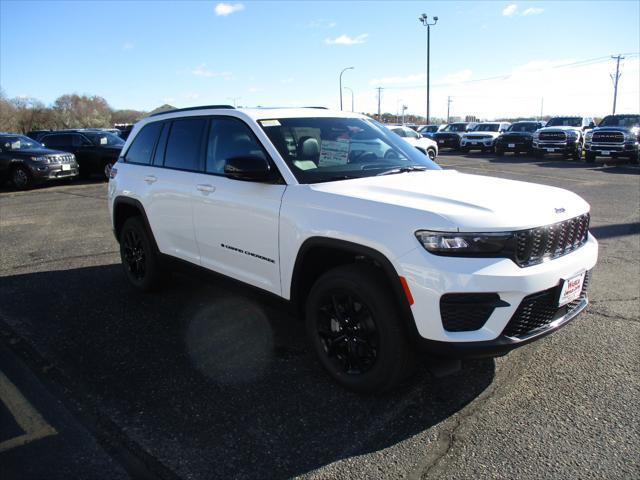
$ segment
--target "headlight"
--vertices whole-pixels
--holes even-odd
[[[625,141],[634,141],[638,139],[638,129],[632,129],[631,131],[627,132],[624,133],[624,137]]]
[[[533,138],[534,140],[538,140],[539,138],[539,133],[537,130],[535,133],[534,131]]]
[[[587,131],[587,133],[585,135],[585,140],[587,141],[591,141],[593,136],[593,131],[589,130],[591,131]]]
[[[46,163],[50,163],[50,158],[45,156],[33,156],[35,157],[30,157],[31,160],[34,161]]]
[[[514,235],[510,232],[488,233],[452,233],[425,231],[416,231],[416,237],[424,247],[428,251],[435,254],[446,255],[469,255],[496,254],[506,249],[507,243]]]

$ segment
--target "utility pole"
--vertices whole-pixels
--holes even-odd
[[[433,16],[433,22],[431,23],[428,22],[428,17],[424,12],[419,18],[419,20],[423,25],[427,27],[427,90],[426,113],[426,124],[429,124],[430,112],[429,102],[430,98],[430,27],[436,24],[438,20],[437,16]]]
[[[402,105],[402,125],[406,124],[405,123],[405,110],[409,109],[407,105]]]
[[[448,96],[447,103],[447,123],[450,123],[450,105],[452,102],[451,96]]]
[[[618,56],[613,56],[610,58],[618,60],[617,61],[615,77],[612,73],[611,77],[614,83],[614,88],[613,109],[613,113],[615,116],[616,109],[618,82],[621,75],[619,72],[620,59],[621,61],[625,58],[620,55],[616,55]]]
[[[343,75],[345,71],[354,69],[355,68],[351,66],[351,67],[344,68],[341,72],[339,76],[340,94],[340,108],[341,112],[343,108],[343,103],[342,92],[343,88],[342,87],[342,75]]]
[[[382,122],[381,115],[381,92],[383,89],[383,87],[379,87],[375,88],[378,90],[378,121]]]

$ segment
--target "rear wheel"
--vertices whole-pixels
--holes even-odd
[[[587,163],[594,163],[596,159],[596,154],[591,152],[587,152],[586,155],[585,159]]]
[[[25,190],[31,187],[33,183],[32,175],[27,168],[21,165],[17,165],[12,169],[11,178],[13,184],[16,189],[21,190]]]
[[[103,167],[103,171],[104,179],[107,181],[109,181],[111,170],[112,169],[114,164],[113,160],[108,160],[104,163]]]
[[[321,364],[336,381],[348,389],[360,392],[377,392],[387,390],[396,386],[413,371],[414,361],[413,354],[400,320],[400,314],[379,271],[372,266],[351,264],[335,268],[322,275],[313,286],[306,303],[306,327],[308,335]]]
[[[128,218],[125,222],[120,233],[120,248],[121,260],[124,268],[125,274],[132,285],[138,289],[144,291],[152,291],[156,289],[160,286],[162,278],[162,273],[159,256],[154,247],[150,236],[140,216]]]
[[[498,156],[503,156],[505,152],[503,147],[497,146],[495,148],[495,155]]]

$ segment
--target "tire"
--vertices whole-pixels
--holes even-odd
[[[468,147],[459,147],[458,150],[462,153],[469,153],[469,151],[470,151]]]
[[[436,158],[436,153],[434,149],[433,148],[429,148],[428,150],[427,148],[427,155],[429,158],[431,160],[435,162]]]
[[[505,152],[504,153],[504,149],[499,147],[495,147],[495,155],[498,156],[503,156]]]
[[[112,160],[107,160],[103,165],[103,179],[108,182],[110,177],[110,173],[113,166],[115,162]]]
[[[16,165],[11,171],[11,180],[14,187],[18,190],[27,190],[33,186],[33,178],[28,168],[22,165]]]
[[[580,145],[579,147],[575,149],[572,155],[572,159],[575,161],[581,161],[582,159],[582,148]]]
[[[141,217],[135,216],[127,219],[122,227],[119,238],[120,242],[120,253],[123,267],[126,277],[135,288],[147,292],[157,290],[163,281],[163,274],[158,253],[155,248],[150,235],[145,226]]]
[[[534,155],[535,157],[540,159],[544,158],[544,151],[537,149],[535,150],[534,151]]]
[[[585,161],[588,163],[594,163],[596,159],[596,154],[595,154],[591,152],[587,152],[586,154]]]
[[[305,320],[307,333],[320,362],[330,375],[342,386],[356,392],[380,392],[391,389],[412,373],[415,364],[414,353],[408,341],[400,319],[400,313],[378,269],[367,265],[351,264],[335,268],[325,273],[315,283],[307,299]]]
[[[635,152],[629,157],[629,161],[633,164],[637,164],[640,163],[640,154],[639,152]]]

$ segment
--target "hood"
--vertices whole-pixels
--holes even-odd
[[[490,131],[471,131],[469,132],[465,132],[462,137],[477,136],[489,136],[495,138],[502,134],[500,132]]]
[[[538,130],[538,132],[545,132],[560,131],[565,132],[569,131],[580,132],[582,131],[581,127],[559,126],[553,126],[549,127],[544,127]]]
[[[36,156],[41,156],[64,155],[70,154],[67,152],[45,148],[41,148],[39,149],[29,149],[15,150],[11,151],[11,155],[19,157],[23,156],[27,157]]]
[[[603,127],[597,127],[592,130],[594,132],[617,132],[628,133],[632,132],[637,134],[640,133],[640,127],[637,126],[629,128],[630,127],[616,126],[607,126]]]
[[[329,194],[359,199],[374,203],[397,207],[394,215],[398,222],[409,222],[411,228],[431,228],[446,231],[488,232],[521,230],[559,222],[589,212],[589,205],[577,195],[564,189],[531,183],[460,173],[454,170],[432,170],[380,176],[310,185],[313,190]],[[373,211],[371,206],[366,211]]]

